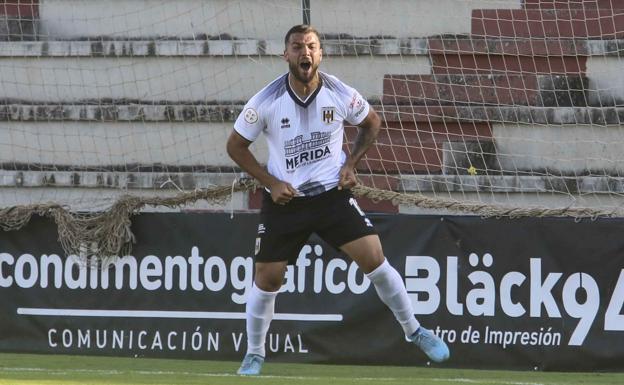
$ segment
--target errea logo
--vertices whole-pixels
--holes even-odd
[[[285,117],[281,119],[281,127],[282,129],[286,128],[290,128],[290,121],[288,117]]]

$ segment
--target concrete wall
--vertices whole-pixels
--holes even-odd
[[[174,167],[212,167],[230,169],[233,165],[223,146],[235,118],[207,119],[198,124],[190,119],[169,119],[161,113],[152,120],[113,121],[79,117],[82,103],[91,106],[158,102],[161,108],[183,102],[222,104],[236,108],[267,83],[287,70],[281,56],[285,31],[302,20],[301,0],[105,0],[40,0],[37,42],[4,42],[0,47],[0,98],[18,106],[55,105],[60,112],[71,110],[70,117],[49,116],[18,117],[5,113],[0,123],[0,162],[7,164],[38,164],[103,168],[128,164],[156,164]],[[413,152],[428,146],[428,160],[450,140],[482,140],[494,145],[498,162],[507,170],[563,173],[571,175],[608,174],[615,178],[624,173],[623,132],[618,123],[624,111],[604,109],[600,106],[620,104],[624,97],[619,42],[598,39],[566,45],[549,35],[552,45],[542,50],[539,38],[527,45],[518,40],[503,41],[497,34],[496,8],[507,10],[512,20],[503,22],[506,33],[524,25],[522,0],[372,0],[350,1],[311,0],[311,22],[328,37],[322,70],[333,73],[376,102],[389,94],[383,83],[384,75],[424,75],[447,73],[458,78],[452,89],[474,87],[467,95],[483,92],[478,83],[491,74],[513,74],[520,83],[537,73],[543,76],[556,67],[577,77],[590,105],[557,106],[557,99],[547,108],[531,104],[518,111],[510,100],[502,99],[489,110],[500,110],[491,117],[477,106],[451,104],[458,95],[431,100],[449,104],[445,110],[407,104],[387,124],[406,129],[392,139],[409,143]],[[62,201],[88,209],[109,203],[130,185],[107,189],[85,184],[78,188],[66,187],[50,188],[44,183],[50,178],[33,169],[24,170],[33,186],[42,183],[39,189],[17,184],[15,170],[7,171],[0,187],[0,206],[46,200]],[[453,190],[448,197],[520,205],[568,205],[574,199],[562,191],[552,192],[527,189],[519,194],[511,184],[494,193],[484,181],[481,192]],[[159,193],[157,176],[143,176],[137,194]],[[590,194],[573,202],[597,206],[620,204]],[[460,120],[458,139],[431,132]],[[492,133],[476,138],[462,130],[473,124],[487,127]],[[480,21],[487,40],[478,48],[472,48],[471,33],[476,37]],[[490,100],[498,100],[497,87],[519,89],[515,84],[505,86],[503,81],[488,89]],[[266,160],[266,146],[262,138],[254,147],[261,162]],[[432,44],[424,36],[449,35],[447,40]],[[482,75],[469,85],[462,82],[467,73]],[[391,96],[383,105],[389,116],[395,107]],[[246,196],[238,194],[236,208],[246,208]],[[413,190],[432,195],[433,188],[418,190],[427,183],[415,184]],[[60,173],[54,177],[71,185],[73,177]],[[546,13],[562,20],[566,10]],[[463,117],[449,116],[462,109]],[[202,175],[184,175],[202,181]],[[79,180],[98,178],[94,173]],[[441,142],[427,143],[429,136]],[[461,49],[456,44],[467,36]]]
[[[0,87],[1,97],[37,101],[55,101],[69,103],[81,100],[110,98],[117,99],[137,99],[147,101],[246,101],[268,83],[287,71],[287,64],[279,56],[230,56],[135,58],[131,57],[111,58],[87,57],[71,58],[6,58],[0,59]],[[429,60],[424,56],[405,58],[398,56],[377,56],[366,58],[329,56],[321,65],[322,70],[334,74],[357,89],[368,98],[381,98],[384,73],[430,73]]]
[[[443,34],[468,34],[471,30],[471,14],[473,9],[488,8],[520,9],[522,0],[445,0],[425,1],[403,0],[373,0],[351,1],[311,0],[311,21],[320,31],[330,34],[346,33],[356,36],[365,36],[386,35],[398,37],[429,36]]]
[[[134,189],[86,188],[68,187],[64,188],[54,187],[40,187],[36,188],[20,187],[8,187],[0,189],[1,197],[0,204],[4,207],[52,202],[68,207],[75,211],[100,211],[108,208],[123,195],[128,194],[143,197],[173,197],[180,192],[171,186],[164,189],[155,188],[147,190]],[[215,204],[200,200],[186,206],[182,210],[222,211],[241,210],[247,209],[248,193],[235,193],[232,199],[224,204]],[[162,206],[154,207],[144,207],[143,212],[180,212],[180,208],[167,208]]]
[[[52,122],[30,123],[0,122],[0,163],[20,163],[27,164],[36,163],[83,167],[98,167],[121,166],[128,164],[141,164],[145,165],[160,164],[172,166],[197,166],[230,167],[234,165],[225,151],[225,142],[232,129],[232,123],[161,123]],[[252,145],[252,150],[257,153],[260,161],[267,162],[267,148],[263,138]]]
[[[101,36],[128,38],[152,36],[176,36],[191,37],[203,34],[215,36],[226,33],[241,38],[283,39],[284,34],[291,26],[302,22],[301,0],[250,1],[242,0],[180,0],[172,1],[150,0],[114,0],[114,7],[107,1],[61,0],[40,0],[41,33],[46,37],[52,39]],[[358,36],[391,35],[396,37],[421,36],[449,33],[461,34],[471,32],[471,10],[482,8],[494,8],[517,9],[521,7],[521,0],[447,0],[425,1],[403,0],[369,0],[349,1],[311,0],[311,22],[323,33],[345,33]]]
[[[492,204],[514,208],[553,208],[557,207],[584,208],[590,207],[599,210],[611,211],[615,207],[621,207],[624,203],[624,198],[615,195],[599,194],[586,194],[579,196],[573,196],[569,194],[557,193],[545,192],[539,193],[512,193],[508,192],[502,193],[485,192],[477,193],[472,192],[468,193],[434,194],[425,191],[423,195],[433,198],[445,198],[452,199],[463,202],[480,202],[486,204]],[[406,214],[431,215],[455,215],[462,214],[457,212],[443,209],[425,209],[408,205],[400,205],[399,212]],[[466,212],[467,215],[474,215],[474,213]]]
[[[565,125],[551,124],[547,125],[493,124],[493,135],[496,147],[497,157],[503,170],[516,170],[528,172],[532,171],[543,173],[547,170],[556,175],[564,174],[571,175],[585,175],[591,173],[597,175],[618,175],[623,173],[624,155],[622,148],[624,141],[624,130],[618,125],[599,126],[595,125],[577,125],[571,124]]]
[[[151,0],[119,0],[97,1],[71,0],[40,0],[40,16],[41,34],[47,39],[61,39],[106,36],[117,38],[138,38],[164,36],[190,38],[202,34],[213,36],[228,34],[242,38],[282,39],[285,32],[293,25],[300,23],[302,19],[301,0],[248,1],[244,0],[177,0],[173,1]]]
[[[624,105],[624,78],[622,75],[624,72],[624,59],[616,56],[600,57],[602,56],[590,56],[587,62],[587,74],[589,81],[589,102],[593,105],[603,105],[607,106],[620,105]]]

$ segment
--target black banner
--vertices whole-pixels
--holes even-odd
[[[403,275],[419,321],[448,341],[452,356],[447,367],[559,370],[623,370],[624,357],[624,240],[618,235],[623,219],[582,220],[564,219],[484,219],[476,217],[373,215],[389,261]],[[64,257],[56,238],[56,225],[43,219],[34,219],[24,230],[0,233],[0,351],[240,360],[246,349],[244,311],[246,294],[253,282],[253,253],[258,217],[254,214],[191,214],[143,214],[134,218],[133,229],[138,240],[132,255],[116,258],[108,270],[86,265],[74,256]],[[267,359],[275,361],[410,365],[428,364],[426,358],[416,347],[406,343],[399,326],[355,264],[317,238],[312,238],[300,253],[297,263],[289,268],[267,339]]]

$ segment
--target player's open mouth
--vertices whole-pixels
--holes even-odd
[[[300,63],[300,69],[301,67],[304,71],[308,71],[311,67],[311,63],[307,62],[302,62],[304,63]]]

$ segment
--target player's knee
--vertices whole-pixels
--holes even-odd
[[[371,272],[379,267],[385,260],[383,253],[378,253],[380,254],[374,254],[371,258],[367,259],[366,264],[366,271]]]
[[[367,274],[373,271],[381,265],[385,261],[385,257],[382,252],[378,253],[370,253],[366,255],[363,255],[358,258],[354,258],[358,265],[358,266],[362,272]]]
[[[282,280],[260,279],[256,278],[255,283],[256,287],[257,287],[261,290],[268,292],[275,292],[279,290],[281,288],[282,284]]]
[[[271,292],[278,291],[281,287],[283,283],[284,277],[284,272],[278,269],[270,269],[256,268],[255,286],[264,291]]]
[[[385,258],[381,244],[377,243],[370,247],[370,248],[366,256],[367,265],[368,264],[371,266],[377,267],[384,262]]]

